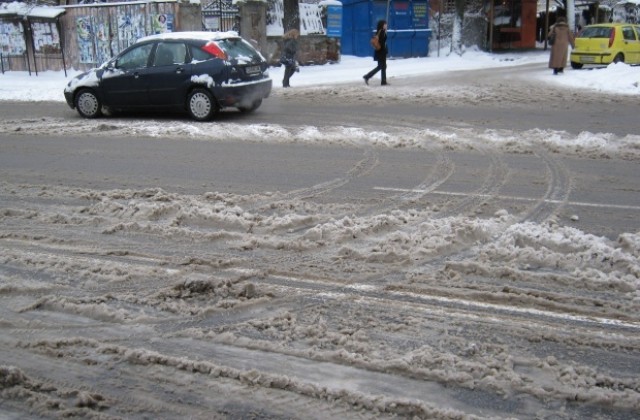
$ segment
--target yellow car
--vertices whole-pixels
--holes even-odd
[[[640,64],[640,25],[625,23],[606,23],[586,26],[575,39],[575,48],[571,51],[570,59],[572,68],[577,69],[582,68],[584,64],[605,65],[612,63],[624,62],[630,64]]]

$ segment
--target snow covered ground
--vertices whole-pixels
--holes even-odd
[[[459,70],[469,70],[520,65],[527,63],[547,63],[549,53],[541,50],[528,52],[490,54],[485,52],[470,50],[461,55],[447,54],[444,50],[438,58],[436,51],[432,57],[390,60],[388,64],[388,74],[389,80],[411,76],[449,72]],[[555,84],[561,87],[572,87],[591,90],[629,95],[640,94],[640,67],[634,67],[621,63],[597,68],[575,71],[569,68],[560,76],[552,76],[551,71],[541,72],[538,77],[540,83]],[[0,100],[37,101],[65,101],[62,92],[68,81],[79,72],[69,70],[65,79],[64,72],[42,72],[30,75],[26,72],[7,72],[0,75]],[[294,86],[322,86],[346,83],[361,82],[362,76],[376,65],[371,58],[343,56],[340,63],[332,65],[302,67],[300,72],[295,74],[292,80]],[[284,68],[280,67],[271,70],[275,90],[280,88]]]
[[[566,213],[568,207],[626,216],[640,213],[636,180],[639,138],[638,134],[584,133],[577,135],[542,128],[525,132],[506,132],[474,127],[430,130],[411,125],[370,127],[261,124],[166,122],[160,133],[157,120],[41,118],[2,119],[0,149],[19,157],[46,148],[42,165],[24,168],[6,159],[0,167],[0,414],[6,418],[82,416],[90,418],[422,418],[636,419],[640,408],[640,231],[622,231],[612,238],[591,234],[580,228],[580,214]],[[169,144],[191,139],[256,143],[304,143],[296,156],[281,162],[292,165],[330,145],[344,148],[328,179],[288,191],[261,191],[246,195],[218,189],[197,194],[167,190],[160,185],[124,189],[117,173],[85,180],[82,186],[50,181],[52,176],[83,181],[84,176],[56,164],[73,155],[78,160],[100,156],[117,165],[135,150],[77,140],[74,150],[60,150],[56,137],[95,138],[103,133],[135,137],[144,157],[165,141]],[[540,64],[534,83],[624,96],[629,104],[639,95],[640,68],[620,64],[554,76],[545,67],[547,52],[493,55],[469,50],[462,57],[448,56],[389,61],[390,87],[364,86],[360,77],[375,64],[371,59],[344,57],[340,64],[304,68],[292,78],[292,90],[279,88],[282,69],[272,69],[275,92],[298,100],[318,87],[341,85],[333,100],[389,99],[419,101],[408,88],[397,88],[407,76]],[[0,99],[14,101],[63,101],[64,74],[47,72],[31,76],[9,72],[0,76]],[[404,189],[375,189],[376,198],[351,196],[349,184],[390,177],[403,150],[415,156],[416,183]],[[592,191],[626,191],[627,202],[575,202],[574,195]],[[441,93],[435,99],[450,101],[491,94],[481,86],[465,85],[464,90]],[[30,148],[23,135],[42,136],[48,140]],[[528,92],[517,92],[516,104]],[[267,168],[270,162],[252,157]]]

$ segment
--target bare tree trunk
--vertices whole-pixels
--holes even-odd
[[[284,15],[283,24],[285,33],[291,29],[295,29],[300,30],[300,24],[299,11],[298,0],[283,0]]]
[[[465,7],[465,0],[455,0],[455,14],[453,23],[452,38],[452,45],[451,47],[453,52],[461,56],[463,51],[462,38],[462,32],[464,15]]]

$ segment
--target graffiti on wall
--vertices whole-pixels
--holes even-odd
[[[146,23],[144,14],[132,14],[125,10],[120,10],[117,15],[85,16],[76,17],[76,28],[79,58],[79,63],[90,64],[101,64],[109,60],[114,54],[128,47],[140,38],[147,35]],[[152,33],[165,33],[174,31],[174,14],[155,14],[149,16],[149,23]],[[117,26],[117,35],[114,33]]]
[[[93,48],[93,29],[91,23],[91,16],[81,16],[76,18],[76,29],[78,46],[79,62],[82,63],[95,63]]]
[[[94,25],[96,29],[95,32],[95,40],[94,38],[96,57],[96,63],[102,63],[110,59],[112,55],[111,51],[110,38],[110,31],[109,22],[98,22]]]
[[[91,16],[81,16],[76,18],[76,27],[79,57],[79,62],[89,64],[100,64],[108,60],[112,57],[112,51],[110,41],[110,27],[109,22],[102,22]]]
[[[139,38],[146,36],[145,25],[145,14],[133,14],[118,12],[118,37],[120,44],[120,49],[126,48],[134,43]]]
[[[23,27],[20,23],[12,22],[0,22],[0,50],[3,55],[23,55],[26,51],[26,46]]]

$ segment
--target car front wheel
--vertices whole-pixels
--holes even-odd
[[[580,69],[584,66],[583,65],[582,63],[574,62],[572,60],[571,65],[571,67],[574,69]]]
[[[77,94],[75,100],[75,105],[78,112],[81,116],[87,118],[95,118],[100,116],[102,107],[100,100],[94,92],[88,89],[84,89]]]
[[[206,121],[212,118],[216,110],[216,105],[210,92],[204,89],[195,89],[188,95],[187,102],[188,112],[192,118],[198,121]]]

